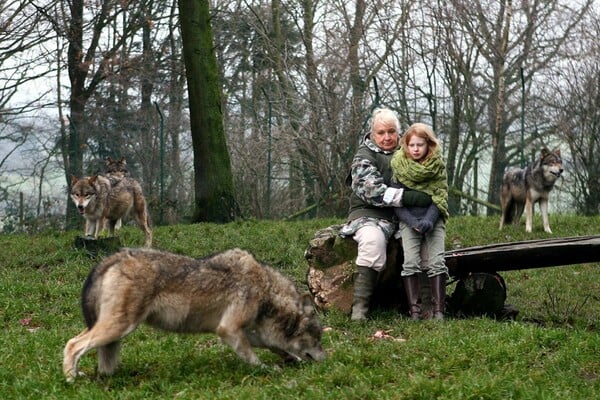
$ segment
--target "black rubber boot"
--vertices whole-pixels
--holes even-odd
[[[352,309],[351,320],[356,321],[365,320],[369,308],[369,304],[375,285],[378,272],[368,267],[357,266],[357,272],[354,283],[354,289]]]
[[[412,320],[421,320],[421,309],[420,290],[419,275],[414,274],[412,275],[403,277],[403,281],[407,299],[409,307],[409,314]]]

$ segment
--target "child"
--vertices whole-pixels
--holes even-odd
[[[433,203],[428,207],[396,207],[395,212],[399,219],[399,231],[402,242],[404,260],[402,273],[411,319],[416,320],[421,319],[419,277],[418,273],[426,271],[431,283],[433,306],[433,319],[443,320],[446,294],[445,289],[448,272],[444,259],[445,223],[449,216],[447,175],[438,140],[430,126],[422,123],[416,123],[409,127],[401,139],[402,149],[395,153],[391,162],[394,180],[400,187],[424,192],[432,196]],[[427,257],[426,266],[422,261],[421,254]]]

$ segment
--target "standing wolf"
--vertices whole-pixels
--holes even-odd
[[[291,281],[271,268],[261,264],[248,252],[238,249],[232,249],[200,260],[151,249],[125,249],[105,259],[92,270],[84,285],[82,295],[82,309],[87,328],[77,336],[68,341],[64,349],[63,371],[68,382],[78,376],[77,367],[79,358],[94,347],[98,350],[98,373],[110,374],[116,369],[119,350],[119,341],[138,327],[142,322],[169,331],[184,333],[214,332],[243,359],[251,364],[260,365],[260,361],[250,346],[266,348],[288,360],[322,360],[326,357],[321,345],[322,330],[309,295],[301,295]]]
[[[114,160],[110,157],[106,157],[105,164],[106,168],[105,170],[105,174],[108,178],[112,180],[117,181],[125,177],[129,177],[129,172],[127,166],[126,158],[122,157],[118,160]]]
[[[548,219],[548,204],[549,194],[556,182],[563,172],[563,165],[560,150],[550,151],[544,147],[539,158],[524,169],[511,169],[505,172],[501,192],[501,198],[502,214],[500,224],[500,230],[506,224],[513,223],[517,226],[524,209],[526,214],[526,232],[532,232],[533,208],[535,203],[539,202],[545,232],[552,233]]]
[[[108,178],[100,175],[78,178],[73,175],[71,185],[71,197],[79,212],[86,219],[85,230],[85,236],[92,236],[97,239],[106,221],[108,225],[109,235],[113,237],[115,227],[121,219],[132,211],[139,226],[145,233],[145,247],[152,247],[152,232],[149,226],[146,203],[140,184],[132,178],[124,177],[112,184]]]
[[[108,178],[112,186],[114,186],[120,182],[126,177],[129,178],[130,175],[127,166],[127,162],[125,157],[121,157],[121,158],[117,160],[113,160],[111,157],[107,157],[105,161],[105,170],[103,174],[106,178]],[[121,227],[122,223],[121,219],[118,219],[115,224],[114,228],[117,232]]]

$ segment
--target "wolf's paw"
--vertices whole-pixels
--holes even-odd
[[[262,369],[260,370],[267,372],[265,371],[278,372],[282,372],[283,370],[282,366],[281,366],[277,364],[270,365],[262,364],[260,368]]]
[[[70,384],[74,383],[76,377],[82,377],[86,376],[85,373],[84,373],[80,371],[70,371],[66,376],[66,381],[69,385]]]

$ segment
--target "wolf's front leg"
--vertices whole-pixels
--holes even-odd
[[[108,235],[109,237],[113,237],[115,235],[116,225],[119,224],[120,226],[120,219],[116,220],[116,221],[109,219],[107,219],[106,222],[107,229],[108,231]]]
[[[533,208],[533,202],[528,198],[527,198],[525,206],[526,220],[526,232],[531,234],[532,230]]]
[[[552,232],[549,226],[548,209],[548,200],[541,197],[540,202],[540,208],[542,216],[543,224],[544,231],[548,233],[552,233]]]
[[[85,228],[85,236],[88,237],[93,237],[97,238],[96,235],[96,221],[88,219],[86,219]]]
[[[94,234],[94,238],[97,239],[99,238],[100,234],[104,228],[104,224],[105,218],[101,217],[100,218],[96,220]]]
[[[236,353],[241,358],[250,364],[259,366],[263,364],[252,349],[250,342],[245,335],[243,330],[237,327],[227,326],[222,324],[217,327],[216,332],[224,343],[228,344]]]

